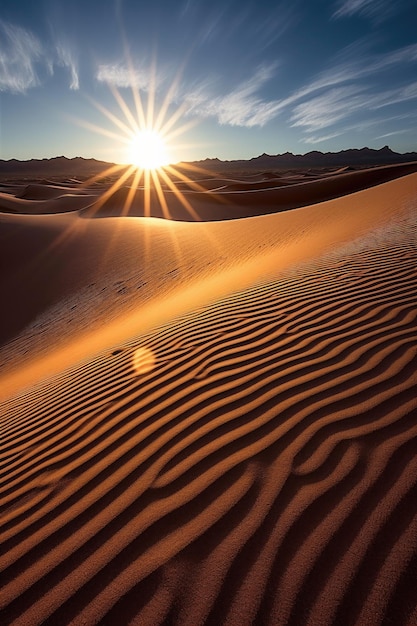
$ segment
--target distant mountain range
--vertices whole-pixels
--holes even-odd
[[[239,160],[223,161],[215,158],[192,162],[176,164],[180,167],[190,164],[218,172],[223,170],[274,170],[325,167],[361,167],[417,161],[417,152],[411,152],[403,154],[397,153],[386,146],[378,150],[368,148],[343,150],[339,152],[326,152],[312,151],[302,155],[295,155],[289,152],[283,154],[271,155],[265,154],[246,160]],[[93,159],[86,159],[81,157],[69,158],[62,156],[49,159],[33,159],[25,161],[14,160],[0,160],[0,175],[3,179],[12,178],[41,178],[70,177],[84,178],[102,173],[113,164]]]
[[[69,158],[62,156],[46,159],[34,159],[22,161],[16,159],[6,160],[0,160],[0,177],[7,178],[13,178],[17,177],[26,178],[82,177],[83,178],[93,176],[103,172],[113,164],[93,159],[86,159],[81,157]]]
[[[286,169],[320,167],[354,167],[380,165],[417,161],[417,152],[413,152],[402,154],[392,151],[387,145],[378,150],[367,148],[342,150],[338,152],[328,152],[312,151],[305,154],[293,154],[289,152],[275,155],[264,154],[247,160],[222,161],[218,159],[207,159],[193,163],[209,169],[223,169],[227,168],[242,169],[248,168],[257,170],[268,169]]]

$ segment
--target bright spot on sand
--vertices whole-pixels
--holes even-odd
[[[129,149],[129,159],[132,164],[142,169],[152,170],[157,169],[169,163],[169,157],[166,145],[161,134],[152,129],[146,129],[138,132],[132,137]]]
[[[149,372],[153,370],[155,366],[156,362],[155,356],[152,350],[146,347],[142,347],[137,349],[134,355],[133,360],[133,365],[135,370],[137,374],[144,374]]]

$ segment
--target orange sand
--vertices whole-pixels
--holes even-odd
[[[118,213],[114,197],[101,206],[95,187],[56,184],[17,184],[0,193],[0,245],[1,272],[0,425],[2,441],[0,504],[2,590],[0,612],[1,624],[175,624],[370,625],[417,624],[417,402],[415,390],[417,362],[417,173],[396,170],[403,177],[370,187],[393,177],[393,167],[355,173],[355,193],[334,198],[335,180],[346,194],[346,171],[289,185],[288,179],[210,180],[186,197],[196,212],[211,221],[168,221],[138,217],[91,217]],[[299,185],[309,187],[312,205],[281,213]],[[143,212],[143,194],[135,194],[129,213]],[[178,219],[180,201],[167,193],[167,206]]]

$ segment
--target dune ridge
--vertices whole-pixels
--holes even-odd
[[[177,316],[162,318],[158,326],[117,335],[90,358],[2,401],[2,458],[0,468],[0,532],[2,537],[0,618],[4,624],[174,624],[291,625],[411,625],[417,622],[417,434],[415,389],[417,358],[417,199],[414,175],[357,194],[291,213],[209,225],[219,247],[213,255],[230,253],[214,272],[242,266],[245,257],[261,261],[258,243],[270,233],[269,263],[250,278],[205,302],[199,298]],[[179,225],[177,243],[189,268],[187,243],[204,224]],[[291,256],[290,242],[298,231],[303,254]],[[316,243],[324,223],[330,239]],[[245,232],[254,247],[243,251]],[[182,294],[179,281],[172,294]],[[203,250],[207,240],[197,239]]]

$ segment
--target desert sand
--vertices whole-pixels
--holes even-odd
[[[358,170],[243,174],[225,177],[194,172],[191,181],[179,176],[171,186],[164,178],[149,191],[132,187],[122,174],[107,180],[5,180],[0,186],[0,397],[1,461],[0,508],[1,557],[0,623],[24,626],[45,624],[226,625],[417,625],[417,163]]]

